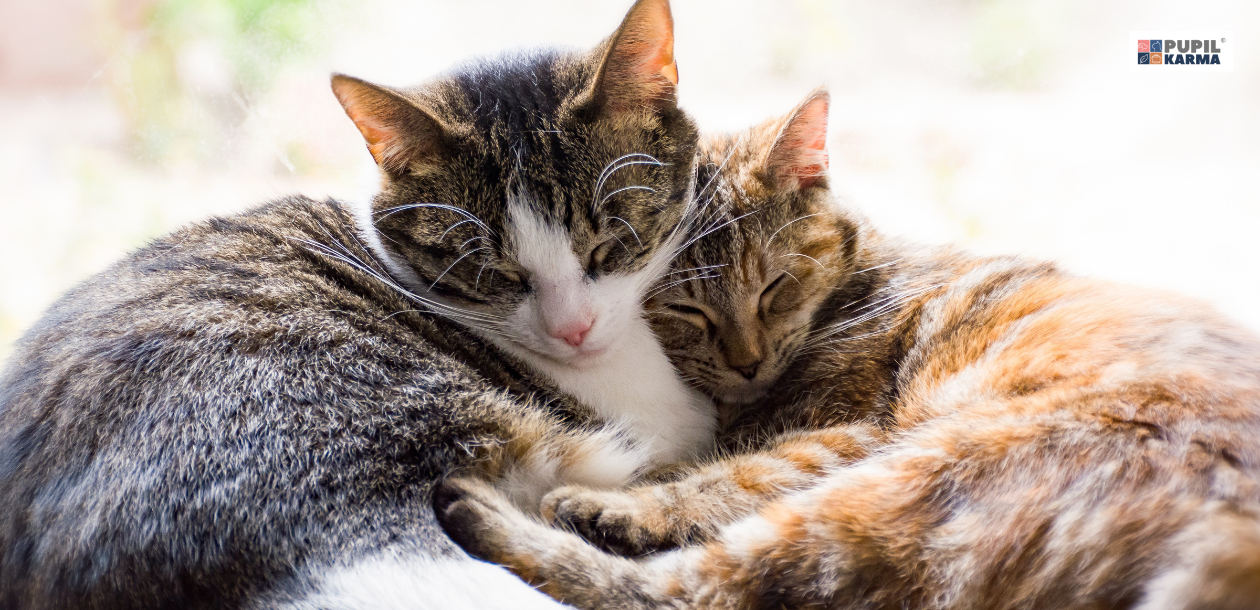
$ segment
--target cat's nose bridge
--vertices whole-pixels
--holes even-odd
[[[728,321],[722,330],[721,339],[723,356],[728,366],[739,372],[746,378],[750,379],[756,376],[756,372],[764,357],[763,343],[759,323],[755,320],[749,321]]]
[[[539,281],[535,286],[544,330],[551,337],[562,340],[575,348],[584,342],[595,322],[594,310],[586,287],[580,278],[572,281],[556,278]]]

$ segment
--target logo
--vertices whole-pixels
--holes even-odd
[[[1233,71],[1233,32],[1130,32],[1131,49],[1137,53],[1136,70],[1143,71],[1192,70],[1205,71]]]

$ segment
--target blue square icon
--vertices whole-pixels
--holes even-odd
[[[1149,52],[1162,52],[1162,40],[1151,40]],[[1145,61],[1141,63],[1146,63]]]
[[[1138,53],[1138,64],[1149,64],[1149,53]]]

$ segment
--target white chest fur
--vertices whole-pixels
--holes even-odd
[[[523,354],[518,354],[563,390],[589,406],[608,421],[617,423],[646,448],[655,466],[704,455],[712,446],[717,423],[715,407],[710,399],[684,382],[670,363],[646,322],[640,318],[627,327],[612,350],[591,367],[576,368]]]
[[[505,334],[474,327],[472,329],[553,381],[562,390],[581,401],[635,440],[634,455],[647,457],[650,466],[659,466],[705,455],[713,446],[718,419],[713,401],[684,382],[668,360],[638,306],[643,292],[668,264],[663,257],[633,275],[604,277],[594,283],[587,280],[565,229],[542,221],[514,197],[509,205],[509,237],[520,261],[544,288],[560,291],[565,298],[542,302],[530,297],[509,319],[515,340],[509,340]],[[581,350],[547,335],[547,307],[588,311],[596,321],[584,346],[601,345],[607,350],[588,361],[581,358]],[[371,222],[370,206],[356,206],[355,217],[369,246],[387,265],[397,280],[416,291],[424,287],[412,270],[385,247]],[[631,466],[626,472],[640,470]]]

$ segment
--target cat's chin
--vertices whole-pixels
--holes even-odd
[[[764,397],[768,389],[767,385],[759,383],[751,383],[738,387],[726,387],[713,389],[709,391],[716,399],[724,403],[735,405],[746,405],[757,401]]]
[[[588,350],[580,350],[570,356],[563,358],[555,358],[556,361],[579,370],[592,368],[598,365],[603,361],[610,350],[606,347]]]
[[[524,344],[516,343],[515,345],[524,351],[536,357],[550,362],[554,364],[580,370],[592,368],[599,365],[605,358],[610,351],[608,346],[590,349],[578,349],[562,353],[555,353],[538,349]]]

